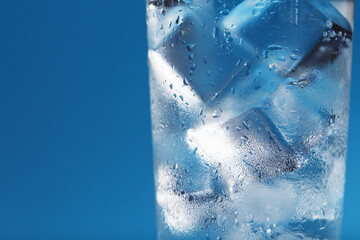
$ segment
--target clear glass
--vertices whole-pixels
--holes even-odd
[[[158,239],[212,239],[221,240],[284,239],[340,239],[345,174],[352,50],[353,1],[303,0],[147,0],[147,15],[153,142],[158,232]]]

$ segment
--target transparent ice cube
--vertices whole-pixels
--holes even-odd
[[[207,105],[204,115],[206,117],[203,121],[207,123],[215,120],[210,117],[216,111],[221,111],[221,115],[218,119],[223,121],[227,119],[234,118],[251,108],[256,107],[261,107],[270,95],[276,90],[276,86],[282,83],[284,79],[266,66],[265,66],[254,61],[252,62],[248,62],[240,63],[244,66],[243,70],[236,75],[231,83],[222,91],[217,94],[215,99],[211,103]]]
[[[235,216],[230,216],[236,221],[229,228],[228,234],[224,238],[233,240],[240,239],[278,239],[280,233],[284,233],[284,227],[296,214],[296,208],[295,204],[297,196],[295,185],[284,182],[279,182],[274,185],[268,185],[256,182],[245,187],[241,193],[233,194],[231,198],[232,203],[229,211],[235,212]]]
[[[285,172],[290,172],[296,169],[297,162],[293,151],[281,135],[277,128],[265,114],[259,108],[253,108],[237,117],[229,120],[222,124],[216,123],[204,125],[188,131],[186,140],[190,148],[193,149],[205,164],[215,168],[219,171],[219,175],[223,177],[229,188],[229,192],[235,192],[254,180],[258,181],[280,175]]]
[[[335,123],[331,128],[333,132],[324,137],[311,152],[307,154],[306,159],[299,170],[294,173],[289,180],[295,183],[298,193],[298,203],[297,207],[298,219],[307,219],[310,221],[337,221],[340,219],[342,200],[344,189],[345,177],[344,179],[346,156],[346,128],[339,123]],[[342,133],[336,132],[341,131]]]
[[[320,65],[318,64],[308,68],[302,68],[302,63],[299,65],[298,70],[291,74],[290,77],[277,86],[276,90],[271,95],[262,108],[277,126],[280,131],[287,141],[292,144],[294,149],[304,154],[321,139],[328,134],[329,127],[340,121],[344,121],[348,112],[348,105],[347,107],[350,78],[350,74],[343,74],[343,72],[352,72],[345,68],[349,68],[351,59],[351,49],[346,47],[346,50],[342,50],[334,62]]]
[[[266,64],[270,64],[278,68],[284,75],[293,68],[306,56],[310,53],[323,34],[335,25],[343,32],[351,32],[350,26],[346,19],[326,0],[316,1],[300,0],[269,1],[271,0],[246,0],[241,3],[224,18],[223,22],[223,26],[240,39],[260,52],[259,56]]]
[[[226,192],[231,192],[235,191],[238,185],[247,185],[253,181],[253,177],[246,168],[246,165],[239,159],[240,151],[236,148],[236,144],[228,135],[225,128],[217,123],[213,123],[198,127],[194,129],[188,129],[186,141],[188,144],[190,149],[194,151],[196,155],[200,158],[203,164],[212,168],[218,173],[223,182],[225,182],[226,188]]]
[[[258,108],[253,108],[244,113],[240,116],[234,119],[229,120],[223,125],[228,132],[229,136],[233,139],[238,149],[240,149],[242,153],[241,159],[246,165],[259,179],[266,178],[278,175],[284,172],[292,172],[296,167],[296,160],[293,152],[276,127],[268,117]]]
[[[190,126],[196,122],[196,117],[205,106],[201,98],[185,83],[183,78],[172,68],[160,54],[153,50],[149,50],[150,87],[152,92],[151,97],[151,105],[153,116],[154,131],[160,128],[159,130],[169,129],[174,132],[179,131],[185,127]]]
[[[169,167],[165,165],[160,165],[156,171],[155,182],[157,187],[156,196],[157,203],[161,208],[161,213],[165,223],[170,230],[175,233],[188,233],[205,227],[206,223],[215,213],[215,211],[223,205],[222,197],[214,192],[209,186],[209,182],[205,179],[196,179],[198,186],[200,181],[203,183],[202,190],[192,192],[188,192],[184,190],[181,190],[181,178],[180,174],[185,174],[180,172],[175,168]]]
[[[179,233],[185,233],[193,231],[202,226],[202,224],[208,217],[210,211],[211,213],[211,207],[208,203],[204,204],[192,203],[186,199],[188,196],[183,196],[172,192],[166,191],[162,191],[158,189],[156,195],[157,202],[161,208],[165,223],[166,223],[172,232]]]
[[[161,44],[156,49],[167,61],[185,80],[190,87],[206,102],[212,99],[216,93],[225,88],[233,79],[234,75],[241,71],[244,67],[240,62],[255,58],[248,47],[240,47],[241,43],[233,39],[229,31],[223,28],[219,25],[218,20],[204,14],[197,8],[188,9],[184,6],[177,12],[181,20],[170,23],[172,29],[167,36],[164,37]]]
[[[296,208],[294,204],[297,197],[295,185],[284,182],[279,182],[279,184],[269,186],[259,183],[255,183],[249,186],[241,193],[233,196],[234,205],[239,215],[244,216],[243,221],[247,223],[249,219],[256,225],[266,228],[273,223],[287,222],[294,216],[296,215]]]
[[[307,151],[308,147],[319,141],[323,135],[326,128],[329,124],[329,119],[332,119],[327,114],[313,107],[313,99],[305,97],[302,93],[302,89],[292,86],[280,85],[269,100],[267,101],[262,109],[272,120],[286,140],[290,143],[297,152],[302,152]],[[308,90],[313,91],[310,87]]]

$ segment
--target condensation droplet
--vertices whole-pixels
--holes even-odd
[[[193,51],[195,49],[196,45],[197,44],[191,43],[190,42],[187,46],[188,51]]]
[[[290,54],[290,59],[293,60],[299,60],[300,58],[300,56],[295,54]]]
[[[269,50],[278,50],[282,49],[282,46],[275,44],[270,44],[268,47]]]

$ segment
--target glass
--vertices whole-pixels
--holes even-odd
[[[353,1],[300,0],[147,0],[147,15],[152,124],[158,231],[158,239],[215,239],[219,240],[254,239],[340,239],[345,174],[352,50]]]

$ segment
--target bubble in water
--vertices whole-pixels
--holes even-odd
[[[330,29],[333,27],[333,24],[331,20],[327,20],[325,26]]]
[[[332,30],[331,29],[329,30],[328,31],[330,37],[333,37],[337,34]]]

